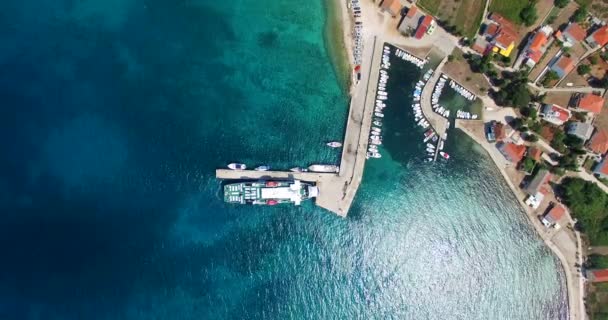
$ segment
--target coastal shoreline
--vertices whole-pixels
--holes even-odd
[[[331,60],[333,68],[340,83],[345,93],[350,96],[352,93],[352,87],[353,83],[351,73],[353,60],[350,56],[353,51],[349,49],[347,36],[349,35],[347,30],[351,27],[351,23],[349,19],[345,19],[344,17],[348,18],[348,12],[344,0],[325,0],[324,5],[325,5],[326,19],[324,35],[325,45]],[[340,4],[344,2],[344,9]]]
[[[587,318],[582,314],[578,314],[578,310],[585,310],[581,308],[584,307],[583,294],[575,285],[574,280],[576,277],[576,271],[571,268],[565,255],[559,247],[549,239],[543,236],[544,232],[539,222],[536,224],[534,220],[535,214],[523,201],[524,195],[522,191],[514,185],[504,167],[504,163],[498,157],[497,151],[495,152],[487,141],[479,137],[472,131],[464,125],[463,126],[461,121],[456,121],[455,127],[463,132],[475,142],[484,149],[502,176],[526,214],[528,221],[536,231],[538,236],[542,239],[546,246],[551,250],[561,263],[566,279],[566,287],[568,303],[568,318],[574,320]]]
[[[337,57],[333,58],[341,65],[337,68],[344,74],[345,87],[349,96],[352,98],[355,86],[352,76],[352,71],[354,67],[354,60],[353,39],[351,31],[353,28],[353,20],[350,15],[346,0],[326,0],[330,3],[327,5],[334,8],[328,10],[333,12],[333,19],[338,22],[334,28],[335,36],[333,49],[341,48],[332,54]]]

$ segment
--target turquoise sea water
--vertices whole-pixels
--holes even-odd
[[[406,64],[394,62],[390,84],[391,97],[387,111],[384,158],[368,163],[363,184],[348,219],[339,218],[309,203],[301,207],[262,208],[227,206],[221,201],[220,184],[214,177],[214,169],[234,161],[284,168],[338,160],[340,154],[323,146],[324,141],[341,139],[348,102],[324,46],[325,2],[312,0],[304,5],[274,1],[235,0],[230,2],[137,0],[35,1],[5,0],[0,7],[0,32],[4,40],[0,48],[2,106],[1,111],[0,240],[0,317],[10,319],[547,319],[565,318],[566,308],[561,268],[527,223],[516,202],[487,159],[467,138],[452,132],[448,143],[454,161],[432,165],[422,163],[422,138],[408,111],[416,70]]]

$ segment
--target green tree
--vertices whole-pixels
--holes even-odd
[[[532,1],[525,7],[524,7],[520,13],[520,16],[522,20],[526,26],[533,26],[538,17],[537,12],[534,1]]]
[[[526,141],[533,142],[537,142],[539,139],[536,135],[532,133],[528,133],[525,138]]]
[[[589,73],[591,71],[591,67],[590,65],[582,64],[577,67],[577,71],[580,75],[584,75]]]
[[[596,65],[599,61],[598,57],[595,55],[590,57],[589,56],[589,60],[592,65]]]
[[[571,148],[580,149],[583,147],[584,141],[578,137],[573,135],[567,134],[563,141],[567,146]]]
[[[565,133],[560,129],[555,129],[553,138],[551,142],[551,146],[561,153],[564,153],[567,149],[565,145],[564,141],[566,137]]]
[[[450,54],[449,56],[448,54],[448,62],[452,62],[454,60],[454,56]]]
[[[551,70],[544,76],[542,83],[545,86],[547,86],[553,82],[559,79],[559,75],[555,71]]]
[[[531,173],[536,165],[536,162],[531,158],[530,157],[526,157],[522,163],[522,167],[525,172]]]
[[[560,192],[574,217],[579,221],[582,231],[588,235],[592,245],[608,245],[608,194],[605,193],[594,183],[583,180],[579,178],[565,178],[560,187]]]
[[[580,7],[574,12],[574,13],[572,17],[571,16],[572,21],[579,23],[581,22],[587,17],[588,13],[587,7],[584,5]]]
[[[570,0],[554,0],[555,7],[556,6],[560,8],[563,8],[569,4]]]

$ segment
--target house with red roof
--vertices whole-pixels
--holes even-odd
[[[402,7],[400,1],[401,0],[384,0],[380,6],[381,10],[385,12],[388,12],[393,18],[399,15],[400,15]]]
[[[608,157],[604,157],[604,158],[594,169],[593,173],[600,177],[601,178],[608,178]]]
[[[587,276],[591,282],[608,282],[608,269],[599,269],[597,270],[591,270],[586,272]]]
[[[565,55],[562,55],[562,56],[555,60],[551,67],[551,70],[555,71],[559,77],[559,78],[563,78],[565,76],[573,70],[575,66],[575,62],[572,58]]]
[[[528,157],[529,157],[538,163],[541,159],[543,151],[540,149],[536,147],[529,147],[527,153]]]
[[[604,129],[600,129],[598,128],[593,135],[587,144],[587,148],[595,154],[602,155],[608,152],[608,132]]]
[[[547,227],[553,227],[558,228],[561,226],[557,223],[565,216],[566,210],[564,206],[560,204],[556,204],[542,217],[541,222]]]
[[[560,126],[570,119],[571,115],[569,110],[554,104],[545,104],[541,109],[539,115],[546,121],[555,125]]]
[[[423,36],[431,31],[434,26],[435,22],[432,17],[432,16],[428,15],[424,17],[422,21],[418,27],[414,36],[417,39],[422,39]]]
[[[502,142],[497,144],[498,149],[505,158],[509,161],[513,163],[519,163],[523,158],[526,151],[526,145],[520,145],[509,142],[505,143]]]
[[[484,36],[487,37],[492,47],[492,51],[506,57],[509,57],[515,45],[515,41],[517,40],[517,29],[513,23],[497,13],[491,13],[488,18],[492,22],[485,26]]]
[[[531,68],[535,66],[540,60],[548,47],[550,35],[553,33],[553,29],[549,26],[544,26],[535,32],[533,36],[529,38],[528,42],[526,46],[522,52],[525,56],[525,64]]]
[[[403,34],[407,36],[411,35],[415,32],[424,16],[424,14],[413,4],[408,10],[406,14],[400,24],[398,30]]]
[[[586,35],[586,31],[577,23],[573,22],[574,23],[569,23],[567,27],[562,31],[558,34],[556,34],[556,38],[562,42],[564,46],[568,47],[572,47],[577,43],[585,39]]]
[[[539,170],[533,178],[527,185],[523,190],[529,195],[525,202],[528,205],[535,209],[539,208],[544,198],[549,192],[549,186],[548,184],[552,177],[551,173],[547,170]]]
[[[592,48],[598,48],[602,47],[608,43],[608,24],[607,26],[603,26],[597,30],[588,37],[587,36],[586,41],[591,47]]]
[[[601,113],[602,108],[606,100],[601,96],[590,93],[586,93],[588,94],[579,95],[577,103],[577,108],[586,111],[591,112],[597,114]]]

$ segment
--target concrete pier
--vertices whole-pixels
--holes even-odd
[[[338,174],[329,173],[266,171],[255,171],[249,170],[237,171],[220,169],[216,170],[216,177],[220,179],[239,179],[246,180],[269,179],[296,179],[316,183],[319,189],[319,195],[316,199],[316,205],[342,216],[346,216],[351,206],[362,179],[366,158],[369,137],[375,103],[375,99],[384,43],[376,37],[367,40],[364,47],[363,62],[361,70],[362,77],[353,94],[350,105],[340,164],[340,170]]]
[[[441,62],[434,72],[431,78],[427,82],[422,90],[420,102],[423,114],[440,138],[443,139],[446,132],[449,126],[449,120],[434,112],[432,108],[432,94],[435,86],[441,75],[441,70],[447,61],[447,56]],[[435,155],[435,159],[438,157]]]

